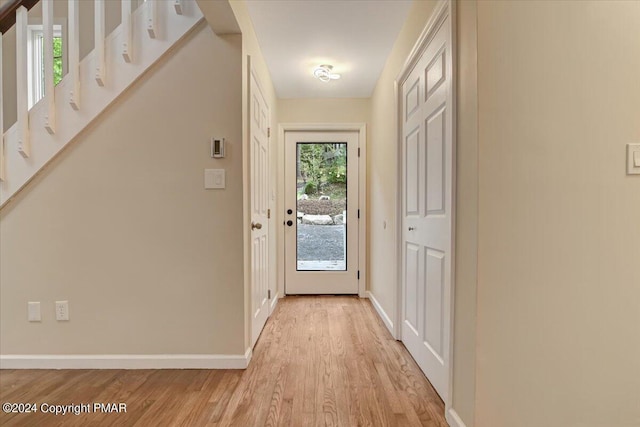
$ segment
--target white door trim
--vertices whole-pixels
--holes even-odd
[[[452,409],[453,397],[453,363],[455,282],[455,240],[456,206],[456,120],[457,113],[456,102],[456,80],[457,76],[456,59],[457,52],[456,39],[456,25],[455,2],[448,0],[442,0],[436,5],[435,9],[407,58],[395,82],[395,101],[397,177],[396,215],[398,219],[396,226],[396,274],[398,286],[396,296],[396,325],[401,325],[404,313],[403,300],[404,285],[402,273],[403,257],[403,242],[402,238],[404,229],[402,208],[403,204],[403,158],[404,154],[402,148],[402,85],[418,62],[444,20],[449,17],[451,44],[451,53],[447,58],[446,66],[451,70],[451,98],[453,115],[451,132],[453,157],[452,162],[452,192],[451,263],[451,286],[450,299],[447,303],[449,310],[449,314],[444,323],[448,326],[449,344],[448,342],[449,357],[445,360],[448,382],[448,391],[446,396],[442,396],[445,404],[445,415],[449,421]],[[402,327],[395,327],[395,336],[396,340],[402,340]]]
[[[278,169],[284,169],[284,144],[286,132],[301,131],[358,131],[358,145],[360,152],[358,167],[359,167],[358,187],[360,216],[358,232],[359,236],[358,249],[358,266],[360,273],[360,278],[358,284],[358,294],[360,298],[365,298],[367,281],[366,266],[366,253],[367,249],[366,228],[367,221],[366,196],[366,123],[284,123],[279,125],[279,139],[281,150],[279,156],[282,163]],[[284,202],[285,186],[284,179],[279,189],[280,195],[278,205],[277,221],[282,225],[278,234],[279,238],[278,244],[279,270],[284,278],[285,265],[284,250]],[[284,280],[280,280],[278,294],[284,295]]]

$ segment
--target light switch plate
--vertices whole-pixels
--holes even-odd
[[[640,144],[627,144],[627,174],[631,175],[636,174],[640,174]]]
[[[205,169],[204,174],[204,183],[205,189],[224,189],[226,185],[225,169]]]
[[[40,302],[28,302],[28,321],[33,322],[40,322],[41,320],[41,306]]]

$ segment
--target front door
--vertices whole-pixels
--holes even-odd
[[[358,143],[359,137],[358,132],[335,132],[331,131],[315,132],[286,131],[285,139],[285,294],[358,294]]]
[[[402,264],[403,282],[402,341],[442,398],[447,400],[450,327],[451,276],[452,272],[453,171],[452,106],[449,17],[440,23],[421,57],[401,86],[402,102],[402,212]]]
[[[269,108],[253,72],[251,72],[250,82],[249,105],[250,127],[250,190],[251,230],[251,294],[252,347],[256,343],[269,315],[269,262],[268,221],[269,158],[269,137],[268,133],[269,121]]]

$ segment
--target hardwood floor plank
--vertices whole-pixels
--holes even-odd
[[[288,297],[281,300],[259,339],[249,369],[242,370],[0,370],[0,401],[5,402],[29,402],[62,404],[123,402],[127,404],[127,412],[114,414],[86,413],[80,415],[22,414],[0,414],[0,426],[91,426],[240,426],[244,427],[281,426],[417,426],[446,427],[443,403],[402,344],[393,339],[368,300],[347,296],[311,296],[307,297]]]

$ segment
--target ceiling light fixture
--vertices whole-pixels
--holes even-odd
[[[340,79],[341,75],[332,72],[333,66],[331,65],[323,64],[314,69],[314,76],[323,82],[328,82],[332,80]]]

